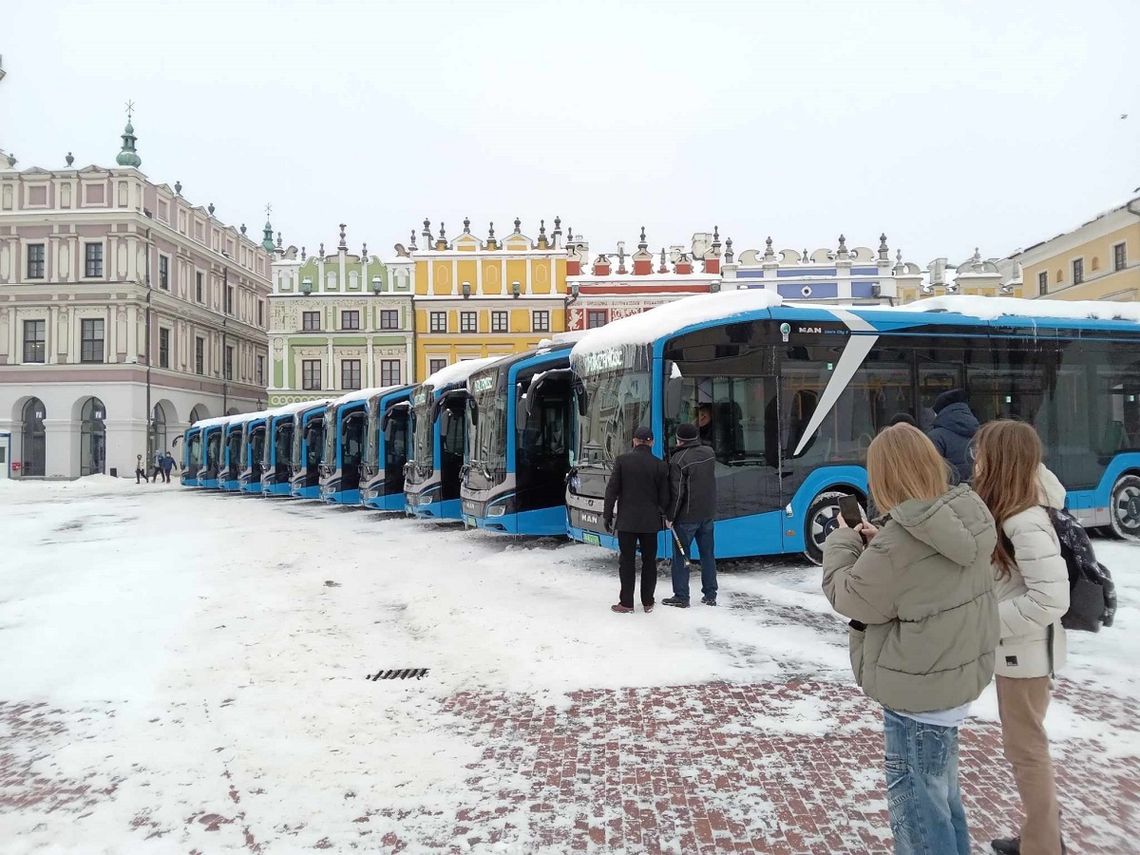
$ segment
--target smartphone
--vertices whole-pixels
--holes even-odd
[[[847,495],[839,498],[838,503],[840,513],[846,523],[850,528],[854,528],[864,521],[862,515],[858,500],[855,496]]]

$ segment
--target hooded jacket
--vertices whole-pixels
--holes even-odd
[[[1064,506],[1066,491],[1054,474],[1041,464],[1037,476],[1040,506],[1032,507],[1005,520],[1001,528],[1012,546],[1016,565],[1006,578],[999,574],[995,586],[1001,624],[1001,636],[995,666],[996,673],[1005,677],[1028,678],[1048,676],[1064,665],[1067,655],[1067,640],[1060,619],[1069,608],[1069,580],[1067,564],[1061,554],[1059,541],[1046,507],[1059,509]]]
[[[674,450],[669,461],[671,500],[665,517],[674,522],[701,522],[716,519],[717,497],[715,467],[716,463],[714,451],[698,439],[682,441]]]
[[[956,402],[948,405],[938,412],[928,435],[941,455],[953,466],[960,482],[967,482],[972,474],[972,462],[969,456],[969,445],[981,424],[965,402]]]
[[[890,518],[867,547],[855,531],[839,527],[828,536],[824,549],[823,590],[837,612],[866,627],[848,631],[851,660],[856,679],[866,694],[886,707],[899,712],[920,713],[954,708],[977,699],[994,674],[994,652],[999,640],[999,624],[991,557],[997,540],[993,518],[982,500],[967,485],[958,485],[934,500],[909,500],[891,510]]]

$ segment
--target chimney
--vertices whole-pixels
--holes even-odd
[[[675,264],[674,268],[674,272],[679,275],[691,275],[693,272],[693,265],[688,253],[682,253]]]
[[[594,263],[592,272],[594,276],[609,276],[611,273],[611,264],[607,255],[603,254],[599,254]]]
[[[638,250],[633,256],[633,275],[638,276],[644,276],[652,274],[653,266],[652,254],[648,250],[648,245],[644,226],[642,226],[638,245]]]
[[[702,272],[709,274],[719,275],[721,271],[720,263],[721,257],[721,245],[718,226],[714,225],[713,240],[709,249],[704,255],[702,261]]]

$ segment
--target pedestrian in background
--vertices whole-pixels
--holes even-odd
[[[1024,814],[1019,836],[992,841],[993,850],[1004,855],[1060,855],[1063,850],[1055,777],[1044,723],[1055,671],[1064,666],[1067,648],[1065,632],[1060,620],[1069,607],[1069,574],[1056,531],[1046,508],[1063,509],[1067,492],[1057,479],[1042,463],[1042,446],[1036,431],[1029,424],[1001,419],[982,426],[975,439],[974,486],[993,515],[1000,534],[993,556],[1001,629],[995,667],[998,704],[1005,757],[1012,767]]]
[[[717,505],[715,455],[712,449],[701,442],[698,425],[683,422],[676,429],[677,443],[669,461],[671,496],[666,518],[674,533],[672,559],[672,578],[673,596],[662,600],[664,605],[686,608],[690,605],[690,573],[687,555],[695,538],[700,555],[703,604],[713,606],[717,603],[717,583],[714,538],[714,523]]]
[[[633,431],[632,450],[617,456],[606,488],[603,519],[607,532],[616,531],[619,548],[619,567],[620,587],[619,602],[610,608],[617,613],[634,612],[633,590],[636,579],[636,559],[639,548],[641,555],[641,599],[645,612],[652,612],[656,585],[657,537],[662,528],[664,512],[669,500],[669,478],[667,464],[652,454],[653,433],[648,427],[640,426]]]
[[[164,482],[165,483],[171,483],[171,473],[175,464],[175,460],[168,450],[161,458],[161,466]]]
[[[928,437],[911,425],[901,424],[885,428],[869,445],[867,457],[868,484],[876,507],[888,516],[881,529],[864,522],[850,529],[842,518],[824,544],[823,590],[836,611],[849,619],[851,661],[858,685],[884,708],[885,764],[890,821],[897,855],[916,853],[970,853],[969,834],[958,781],[959,727],[992,677],[999,630],[991,557],[997,541],[993,518],[983,501],[967,485],[949,486],[946,464]]]
[[[979,427],[979,421],[969,407],[966,392],[961,389],[953,389],[938,395],[933,404],[934,419],[928,435],[941,455],[953,466],[959,483],[969,482],[972,471],[972,463],[970,459],[970,444]]]
[[[136,468],[135,472],[136,476],[136,484],[148,481],[147,473],[143,461],[143,456],[139,453],[136,457]]]
[[[155,451],[151,463],[151,483],[157,483],[162,475],[162,452]]]

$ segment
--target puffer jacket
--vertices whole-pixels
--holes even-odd
[[[835,529],[825,542],[823,589],[836,611],[854,621],[849,636],[852,666],[858,683],[867,695],[893,711],[919,713],[950,709],[975,700],[992,678],[1000,627],[991,558],[997,540],[993,518],[982,500],[967,485],[958,485],[934,500],[910,500],[892,509],[889,520],[866,548],[858,533],[846,528]]]
[[[972,474],[972,462],[969,455],[969,444],[981,424],[966,403],[958,402],[947,406],[937,413],[928,435],[942,456],[953,466],[960,482],[967,482]]]
[[[1001,623],[1001,635],[995,667],[996,674],[1008,677],[1027,678],[1049,676],[1064,666],[1067,655],[1067,640],[1060,619],[1069,607],[1069,580],[1067,566],[1061,554],[1059,541],[1046,508],[1063,508],[1066,491],[1054,474],[1042,464],[1037,475],[1040,507],[1033,507],[1006,519],[1001,527],[1013,548],[1016,565],[1007,578],[1000,575],[995,585]]]
[[[696,439],[680,443],[673,452],[669,461],[671,496],[670,506],[666,514],[667,518],[675,522],[701,522],[715,519],[717,510],[716,467],[715,454],[711,448]]]

